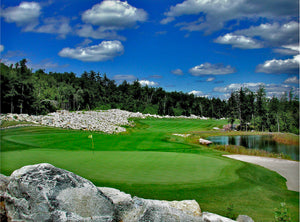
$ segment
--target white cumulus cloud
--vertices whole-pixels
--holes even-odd
[[[294,55],[299,54],[299,23],[295,21],[291,21],[289,22],[280,24],[279,22],[261,24],[257,26],[252,26],[246,29],[238,30],[232,33],[228,33],[223,36],[221,36],[214,40],[216,43],[225,44],[229,44],[236,48],[249,49],[261,48],[266,47],[275,47],[274,51],[281,54]]]
[[[0,52],[4,51],[4,47],[1,43],[0,46]]]
[[[236,72],[236,69],[230,66],[231,65],[224,66],[223,64],[219,64],[203,63],[205,64],[198,65],[190,69],[189,70],[190,74],[194,75],[192,76],[210,75],[222,75],[234,73]]]
[[[233,83],[226,86],[220,87],[215,87],[213,90],[214,92],[229,93],[233,91],[239,90],[241,88],[247,88],[251,90],[252,91],[256,91],[259,87],[260,85],[264,85],[264,83],[260,82],[258,83]]]
[[[41,7],[42,3],[32,2],[22,2],[17,6],[13,7],[9,7],[3,10],[2,11],[2,15],[7,23],[15,23],[19,26],[23,26],[23,31],[30,32],[46,33],[53,34],[57,34],[63,38],[69,33],[73,31],[70,25],[70,20],[66,17],[61,17],[55,18],[57,17],[44,18],[40,23],[39,18],[42,13]]]
[[[4,18],[6,22],[11,23],[15,23],[19,26],[23,26],[25,30],[25,31],[29,31],[33,29],[38,23],[38,19],[41,13],[41,7],[39,3],[35,2],[22,2],[17,6],[13,7],[9,7],[1,11],[1,14]]]
[[[59,54],[62,57],[66,57],[83,61],[94,62],[110,60],[117,56],[119,56],[123,54],[124,50],[124,48],[121,42],[117,40],[113,41],[102,41],[100,44],[86,47],[78,47],[73,49],[71,48],[65,48],[60,51]]]
[[[254,0],[187,0],[172,6],[164,13],[166,17],[161,22],[163,25],[173,21],[177,18],[184,15],[195,15],[198,17],[195,21],[184,22],[179,24],[184,30],[193,31],[197,31],[204,30],[209,32],[218,30],[224,27],[228,21],[237,20],[264,18],[282,20],[294,17],[298,17],[298,8],[299,4],[298,1],[290,0],[283,1],[281,0],[266,0],[262,1]]]
[[[226,35],[218,37],[215,41],[217,43],[224,44],[228,44],[233,45],[231,46],[235,48],[248,49],[254,49],[261,48],[264,46],[256,40],[242,35],[237,35],[230,33],[226,34]]]
[[[298,56],[295,56],[291,59],[284,59],[286,60],[276,59],[268,60],[261,64],[256,67],[256,72],[260,72],[272,74],[297,74],[299,73],[300,55],[296,55]]]
[[[79,36],[88,38],[89,37],[97,39],[107,39],[122,40],[126,40],[126,38],[117,34],[117,30],[122,30],[127,28],[131,28],[136,26],[138,22],[142,22],[146,21],[148,16],[147,12],[142,9],[139,9],[130,5],[127,1],[113,0],[105,0],[98,4],[95,4],[92,8],[87,10],[82,14],[81,19],[85,24],[78,25],[76,32]]]
[[[297,76],[293,76],[295,77],[291,77],[285,80],[284,83],[289,84],[299,84],[299,80]]]
[[[187,94],[192,94],[197,97],[207,97],[207,95],[206,95],[201,91],[193,90],[191,91]]]
[[[71,32],[72,30],[72,29],[69,23],[70,23],[69,19],[65,17],[58,18],[54,18],[47,18],[43,20],[44,24],[36,28],[33,31],[41,33],[58,34],[61,36],[59,37],[65,38],[67,34]]]
[[[156,86],[160,85],[156,82],[147,80],[140,80],[139,83],[143,86],[147,85],[150,86]]]
[[[96,39],[107,39],[122,40],[126,40],[126,38],[117,34],[116,30],[111,30],[105,27],[103,27],[101,26],[95,29],[94,28],[92,25],[88,24],[83,24],[85,25],[80,25],[78,29],[76,31],[77,34],[82,37],[88,38],[90,37]]]
[[[258,37],[263,40],[265,41],[265,43],[270,45],[271,46],[276,47],[280,47],[284,45],[288,45],[297,44],[299,43],[299,23],[295,21],[291,21],[286,23],[280,24],[278,22],[272,23],[267,23],[261,24],[258,26],[251,26],[250,28],[246,29],[239,30],[235,32],[234,33],[238,35],[244,35],[248,37]]]
[[[95,5],[90,9],[86,11],[82,14],[82,20],[86,23],[92,24],[98,26],[102,26],[121,29],[126,27],[130,27],[134,26],[138,22],[142,22],[147,20],[147,13],[142,9],[138,9],[130,5],[127,1],[123,2],[119,0],[105,0],[100,3]]]
[[[255,92],[260,88],[258,87],[263,86],[265,89],[267,96],[267,97],[271,98],[273,96],[279,97],[283,95],[285,92],[289,92],[291,90],[298,92],[300,88],[296,88],[289,85],[283,84],[267,84],[260,82],[257,83],[235,83],[231,84],[221,87],[216,87],[212,90],[215,92],[221,93],[230,94],[230,93],[240,89],[241,88],[247,88],[251,90],[253,92]]]
[[[169,23],[175,20],[175,18],[173,17],[167,17],[163,19],[162,19],[160,23],[164,25]]]
[[[215,80],[215,77],[209,77],[211,78],[207,78],[206,81],[207,82],[211,82]]]
[[[177,75],[183,75],[184,74],[182,70],[180,69],[174,69],[176,70],[172,70],[171,73]]]
[[[290,55],[296,55],[300,53],[300,48],[299,43],[295,43],[295,44],[288,45],[284,45],[280,48],[278,48],[274,49],[274,51],[281,54]]]

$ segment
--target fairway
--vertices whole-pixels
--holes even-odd
[[[209,131],[214,127],[221,127],[227,120],[158,119],[151,118],[135,120],[136,128],[128,128],[127,133],[110,135],[97,132],[80,131],[46,127],[24,127],[12,129],[1,130],[1,174],[10,175],[14,170],[26,165],[47,162],[56,166],[73,172],[92,181],[97,186],[104,186],[113,187],[134,195],[145,198],[171,200],[195,199],[200,205],[202,210],[212,212],[226,216],[228,207],[233,204],[235,214],[248,214],[256,221],[272,221],[275,208],[279,207],[281,202],[286,202],[291,212],[293,221],[298,221],[299,205],[299,193],[286,190],[285,179],[276,173],[261,167],[223,157],[224,152],[217,151],[206,147],[190,143],[184,138],[171,135],[175,133],[187,133],[195,131]],[[94,148],[89,137],[93,134]]]

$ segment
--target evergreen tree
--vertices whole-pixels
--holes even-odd
[[[2,63],[0,67],[1,97],[1,112],[6,113],[13,112],[17,113],[40,114],[44,114],[60,109],[74,110],[87,109],[100,109],[119,108],[130,111],[164,115],[183,115],[188,116],[192,114],[200,116],[215,118],[228,118],[230,124],[233,124],[237,118],[240,123],[240,130],[247,130],[253,129],[261,131],[275,131],[299,133],[299,96],[292,91],[286,93],[279,98],[274,97],[270,99],[266,98],[266,91],[262,85],[255,93],[246,88],[242,88],[232,93],[227,101],[216,98],[197,97],[192,94],[180,92],[167,92],[161,87],[155,88],[147,86],[141,86],[138,80],[131,83],[125,81],[118,85],[114,80],[110,80],[106,74],[102,75],[93,71],[83,73],[79,78],[73,72],[67,73],[47,73],[43,70],[38,70],[34,73],[26,66],[27,60],[24,59],[14,65],[8,66]]]
[[[254,121],[255,121],[254,125],[255,129],[259,130],[260,131],[264,131],[266,128],[267,124],[266,99],[266,94],[265,89],[263,85],[260,85],[259,88],[256,93],[256,98],[255,113],[255,117],[256,117]]]

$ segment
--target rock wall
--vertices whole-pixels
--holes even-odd
[[[111,222],[116,222],[120,221],[127,222],[159,222],[163,221],[168,222],[178,221],[217,222],[231,222],[232,220],[218,215],[206,212],[201,212],[200,206],[195,200],[173,201],[164,201],[145,199],[129,195],[116,189],[104,187],[97,187],[87,180],[71,172],[58,168],[46,163],[34,165],[25,166],[13,172],[9,178],[0,174],[0,217],[1,221],[84,221]],[[239,221],[252,221],[252,219],[246,216],[239,216]]]

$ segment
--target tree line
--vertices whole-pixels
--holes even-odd
[[[281,132],[290,132],[294,133],[299,134],[299,100],[298,95],[294,95],[292,91],[286,92],[279,98],[275,97],[269,98],[266,97],[266,92],[263,86],[260,86],[256,93],[253,92],[246,88],[240,88],[238,91],[232,92],[230,97],[227,102],[228,106],[228,117],[231,124],[237,119],[239,120],[239,126],[240,130],[254,130],[258,131]]]
[[[14,64],[8,66],[1,62],[1,113],[15,113],[44,114],[55,111],[58,109],[64,109],[72,111],[79,110],[84,110],[107,109],[116,108],[129,111],[163,115],[177,116],[182,115],[188,116],[192,114],[212,118],[228,118],[232,125],[237,119],[241,130],[275,131],[299,133],[299,98],[292,93],[292,91],[279,98],[267,98],[263,85],[255,93],[246,88],[232,92],[229,100],[223,100],[216,98],[197,97],[192,94],[180,92],[168,92],[160,87],[156,87],[142,86],[137,79],[132,84],[124,80],[120,85],[105,75],[95,71],[85,72],[79,77],[72,72],[66,72],[62,73],[52,72],[46,73],[41,69],[34,72],[26,66],[27,61],[24,59]]]

